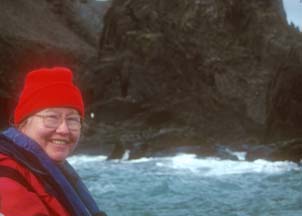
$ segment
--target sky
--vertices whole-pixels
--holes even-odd
[[[302,0],[283,0],[285,10],[287,15],[287,19],[289,23],[293,23],[297,26],[298,26],[301,31],[302,29]]]

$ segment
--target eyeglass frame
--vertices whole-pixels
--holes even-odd
[[[35,114],[32,116],[36,116],[42,119],[44,126],[48,128],[54,129],[59,127],[63,122],[64,121],[66,121],[67,128],[71,131],[72,131],[76,132],[81,130],[83,121],[83,119],[80,115],[79,117],[79,120],[81,121],[73,121],[78,123],[79,127],[77,128],[70,128],[70,124],[68,122],[68,117],[64,117],[61,115],[57,115],[51,114],[53,115],[39,114]],[[60,118],[56,120],[59,120],[57,125],[53,127],[46,123],[46,118],[50,118],[52,117],[58,117]]]

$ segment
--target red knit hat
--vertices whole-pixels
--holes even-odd
[[[67,68],[61,67],[55,67],[53,68],[44,68],[32,71],[27,74],[24,87],[15,110],[14,117],[14,123],[18,124],[25,118],[34,113],[46,108],[55,107],[69,107],[78,110],[81,116],[84,117],[84,106],[82,96],[80,90],[72,83],[73,75],[71,70]]]

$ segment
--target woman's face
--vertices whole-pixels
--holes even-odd
[[[25,134],[31,138],[38,143],[41,147],[52,160],[59,162],[65,160],[69,156],[76,146],[78,142],[80,136],[81,130],[81,118],[79,114],[75,109],[69,108],[63,108],[51,108],[45,109],[29,117],[23,125],[19,129]]]

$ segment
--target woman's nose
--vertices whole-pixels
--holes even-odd
[[[70,132],[69,129],[69,128],[65,119],[62,119],[61,123],[59,125],[56,130],[59,134],[60,133],[65,134]]]

